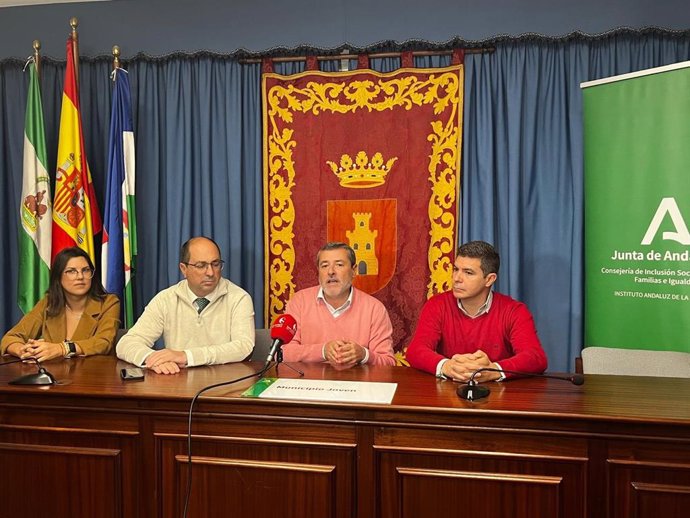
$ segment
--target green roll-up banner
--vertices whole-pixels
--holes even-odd
[[[690,62],[686,62],[583,84],[585,155],[585,346],[596,346],[690,352],[690,177]]]

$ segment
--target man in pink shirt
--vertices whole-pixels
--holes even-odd
[[[386,309],[381,302],[364,292],[353,287],[352,282],[356,274],[356,259],[354,250],[345,243],[332,242],[323,246],[317,254],[317,264],[319,285],[299,291],[287,302],[286,312],[297,320],[297,331],[292,341],[282,347],[284,360],[295,362],[317,362],[328,361],[331,365],[341,368],[349,368],[359,364],[395,365],[392,346],[392,325]]]
[[[453,271],[453,289],[435,296],[428,300],[422,310],[414,336],[408,347],[406,356],[411,366],[443,378],[467,381],[474,372],[481,368],[492,368],[534,373],[541,373],[547,368],[547,360],[538,338],[532,315],[524,304],[502,294],[491,291],[496,280],[500,264],[499,255],[491,245],[482,241],[473,241],[463,245],[458,249]],[[485,371],[475,376],[476,381],[488,381],[505,378],[512,375]]]

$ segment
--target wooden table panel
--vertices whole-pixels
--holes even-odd
[[[392,405],[275,401],[239,397],[252,380],[210,390],[197,401],[194,414],[192,516],[259,516],[410,517],[449,513],[482,516],[543,516],[568,518],[674,516],[687,507],[690,490],[690,380],[587,375],[583,386],[539,378],[490,383],[490,397],[473,403],[457,398],[457,384],[406,368],[364,366],[342,371],[323,364],[299,365],[307,378],[397,383]],[[187,417],[191,398],[203,387],[256,372],[261,364],[249,363],[187,369],[172,377],[147,373],[144,383],[121,382],[118,370],[128,365],[110,356],[46,362],[46,366],[61,384],[45,388],[10,386],[7,381],[36,370],[31,364],[13,364],[0,367],[0,465],[4,494],[0,517],[33,518],[43,514],[36,501],[17,489],[33,482],[47,489],[51,518],[80,516],[162,518],[180,517],[187,475]],[[31,473],[50,465],[34,482]],[[289,369],[281,369],[281,376],[295,376]]]
[[[268,516],[265,510],[279,504],[283,516],[350,518],[354,513],[353,509],[356,449],[354,445],[340,445],[317,442],[270,440],[228,436],[218,437],[194,435],[193,440],[193,498],[197,499],[194,507],[197,516],[215,516],[218,510],[240,507],[244,512],[235,511],[237,516]],[[176,502],[176,495],[184,495],[186,490],[188,461],[186,436],[157,435],[157,449],[160,462],[162,484],[159,491],[163,497],[163,516],[180,516],[171,506]],[[226,488],[216,493],[208,488],[224,484]],[[209,479],[217,479],[208,487]]]
[[[67,516],[78,518],[91,518],[95,516],[106,518],[123,518],[122,505],[124,497],[120,483],[122,476],[120,451],[106,449],[7,444],[0,445],[0,465],[3,475],[3,490],[0,505],[0,517],[12,518],[24,516],[30,517]]]
[[[566,514],[560,495],[562,480],[558,477],[533,477],[480,472],[425,470],[402,468],[398,470],[398,484],[400,496],[400,509],[387,509],[384,504],[383,516],[399,516],[403,518],[422,518],[430,516],[452,516],[460,513],[467,516],[526,518],[559,518],[578,515]]]

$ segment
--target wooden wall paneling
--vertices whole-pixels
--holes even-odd
[[[96,448],[49,446],[33,444],[0,443],[0,471],[3,475],[3,496],[0,505],[0,518],[31,518],[55,516],[69,516],[75,518],[123,518],[122,503],[124,499],[120,482],[122,478],[121,452],[117,450]]]
[[[678,517],[686,515],[690,506],[690,464],[609,460],[608,465],[609,476],[610,514],[611,518],[626,518],[630,517],[641,518]]]
[[[404,508],[405,502],[418,501],[419,510],[426,508],[441,510],[453,507],[461,501],[472,500],[471,508],[475,510],[478,516],[491,517],[515,516],[555,518],[583,518],[585,514],[584,498],[586,483],[586,460],[577,458],[562,458],[543,456],[528,456],[502,453],[488,454],[484,452],[460,452],[422,449],[401,451],[377,448],[381,495],[389,494],[394,497],[382,500],[380,516],[409,516]]]
[[[420,518],[430,516],[454,515],[460,513],[467,516],[479,516],[489,518],[502,518],[508,516],[512,518],[559,518],[565,515],[562,503],[561,486],[563,481],[561,477],[513,475],[498,473],[491,473],[397,468],[400,507],[389,515],[384,513],[383,516],[399,516],[403,518]]]
[[[356,489],[354,494],[356,514],[357,517],[369,517],[378,516],[377,511],[379,507],[381,495],[379,494],[377,481],[380,476],[377,469],[373,447],[375,433],[373,426],[360,426],[357,430],[357,450],[356,469],[353,473],[352,485]]]
[[[543,433],[519,433],[510,429],[496,430],[486,429],[466,430],[471,427],[466,425],[457,430],[435,430],[388,427],[379,431],[374,447],[380,487],[382,499],[379,515],[399,517],[424,516],[424,509],[431,515],[449,512],[461,505],[463,511],[485,517],[520,516],[554,518],[584,518],[586,510],[582,495],[586,492],[588,463],[586,440]]]
[[[298,463],[253,461],[193,456],[193,485],[190,500],[189,518],[225,518],[229,515],[245,518],[260,518],[274,516],[289,518],[333,518],[346,515],[337,512],[337,493],[336,466]],[[187,455],[177,455],[175,459],[175,475],[178,506],[170,515],[164,506],[163,516],[179,516],[187,483]],[[165,498],[166,502],[172,502],[172,498]]]
[[[233,431],[229,430],[223,437],[194,435],[192,449],[193,478],[190,505],[190,516],[206,517],[227,516],[227,510],[232,509],[236,516],[248,517],[279,516],[301,518],[351,518],[355,512],[355,477],[357,452],[356,445],[296,440],[292,441],[263,439],[232,435]],[[157,449],[161,460],[159,493],[161,497],[160,516],[179,516],[187,486],[187,468],[188,464],[186,435],[174,434],[156,434]]]
[[[140,469],[140,437],[136,418],[118,415],[104,416],[97,412],[87,415],[81,412],[67,414],[43,409],[25,415],[28,419],[21,419],[21,414],[13,412],[0,423],[0,472],[13,488],[31,488],[26,493],[21,491],[3,491],[3,499],[0,508],[0,518],[13,518],[46,516],[138,518],[140,495],[136,480]]]
[[[651,518],[684,516],[690,508],[690,440],[681,435],[674,439],[659,437],[643,437],[636,441],[620,439],[610,441],[606,463],[609,516],[613,518]]]
[[[635,517],[642,518],[656,518],[660,516],[675,517],[686,516],[690,507],[690,486],[686,485],[682,486],[676,484],[672,485],[666,484],[651,484],[635,482],[631,485],[634,489],[634,498],[632,499],[631,507]]]

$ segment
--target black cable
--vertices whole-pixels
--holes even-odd
[[[24,362],[28,362],[26,361],[32,360],[40,365],[36,359],[32,357],[24,359],[21,359],[21,358],[9,361],[4,361],[0,363],[0,365],[7,365],[15,363]]]
[[[187,515],[192,484],[192,420],[194,404],[201,394],[211,389],[232,384],[255,377],[261,377],[270,369],[273,364],[272,362],[267,362],[264,367],[255,373],[232,380],[207,386],[198,391],[193,398],[190,405],[188,420],[188,436],[187,440],[188,446],[188,480],[182,518],[187,518]]]

